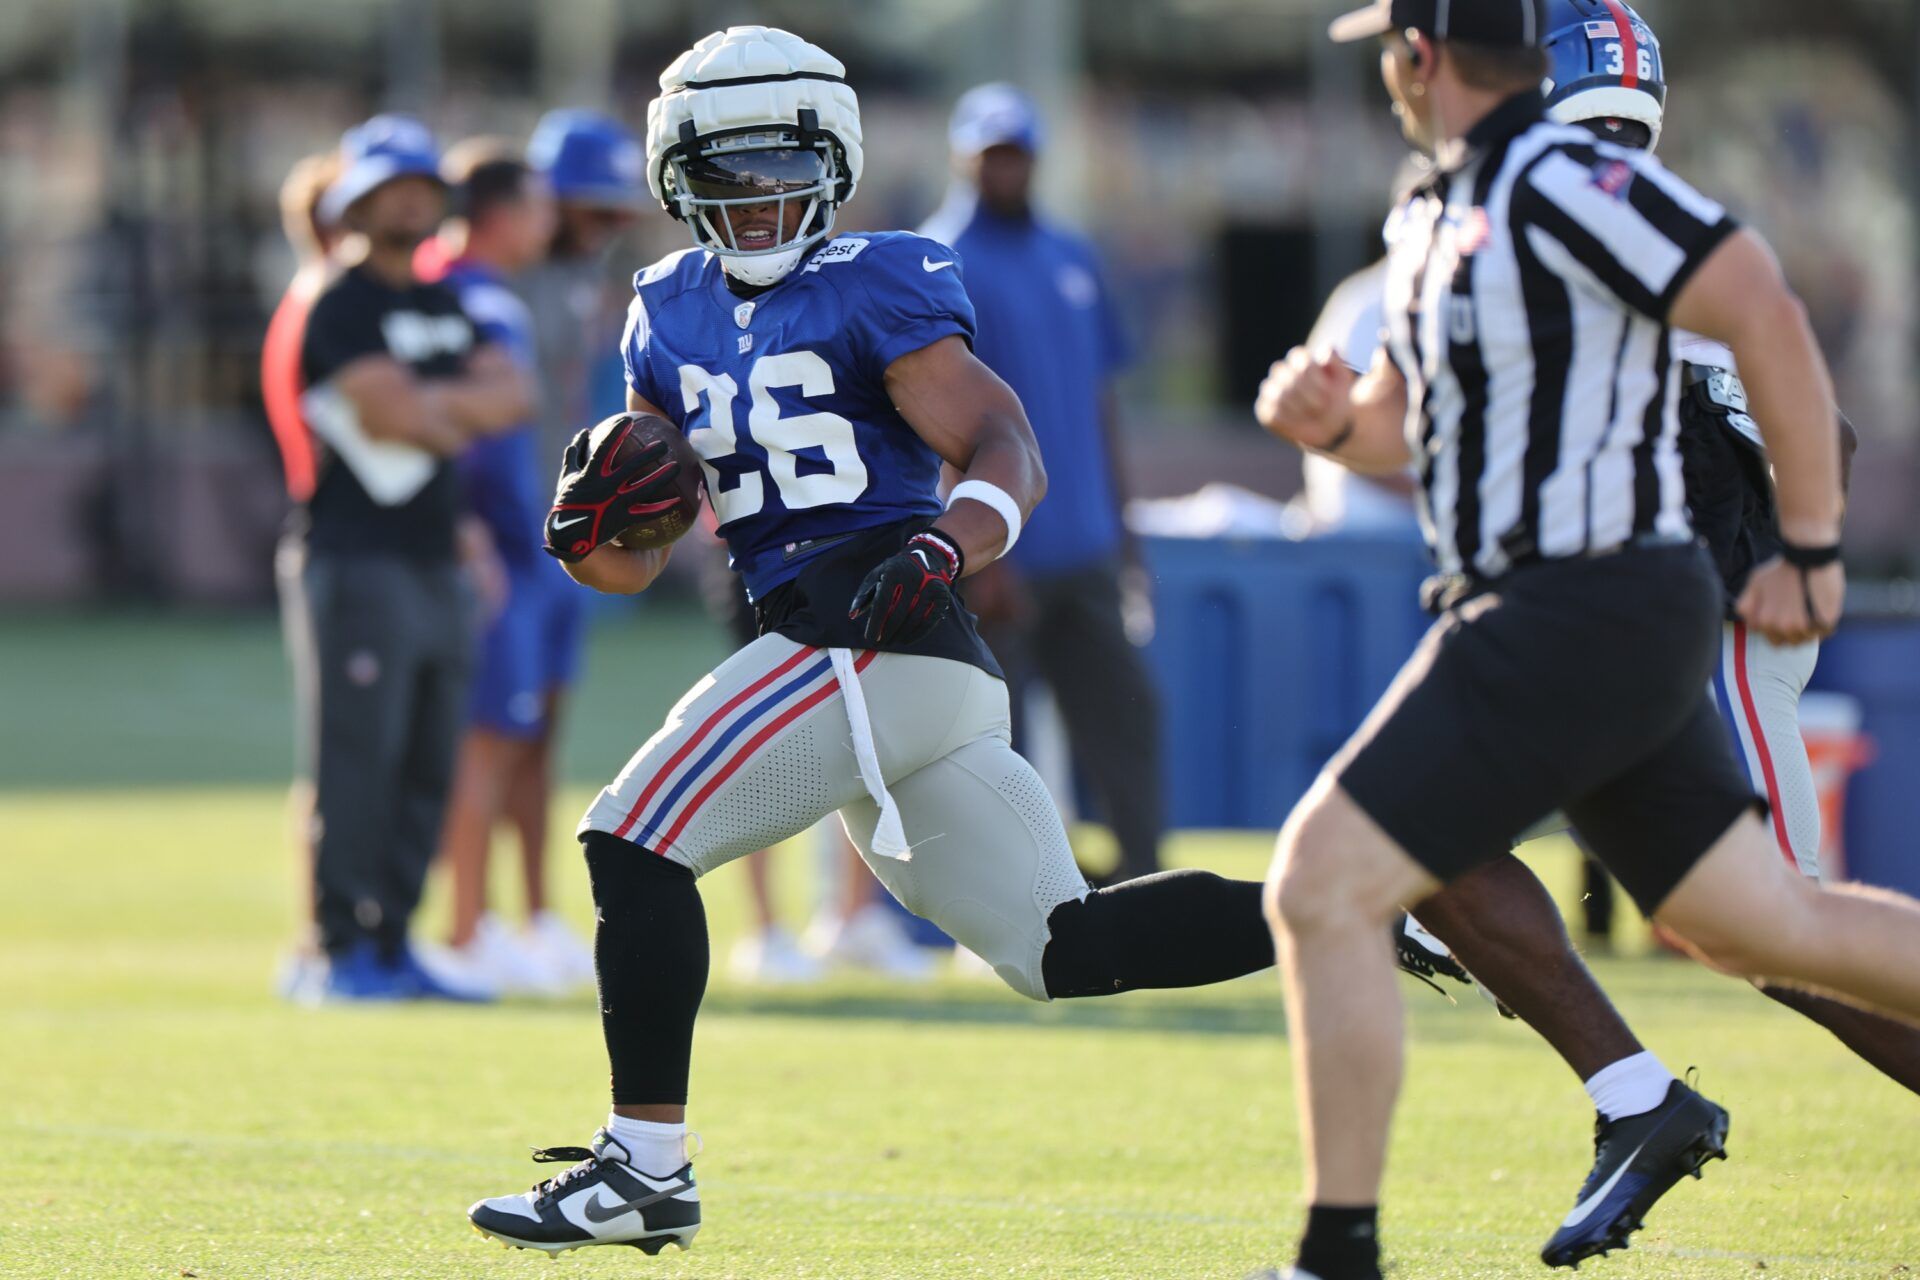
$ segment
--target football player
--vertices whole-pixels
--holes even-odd
[[[525,1193],[482,1200],[469,1210],[475,1228],[509,1245],[559,1252],[586,1245],[686,1246],[701,1224],[684,1123],[693,1027],[708,972],[708,939],[697,877],[837,812],[881,881],[905,904],[985,959],[1014,990],[1038,1000],[1214,982],[1272,965],[1255,884],[1179,870],[1090,893],[1044,784],[1009,744],[1008,692],[956,591],[962,579],[1012,547],[1047,481],[1020,401],[970,351],[974,320],[954,253],[941,242],[899,232],[833,236],[834,217],[862,176],[859,104],[836,58],[783,30],[741,25],[706,37],[667,68],[649,112],[647,179],[696,244],[640,272],[623,344],[633,413],[666,416],[697,451],[720,530],[756,604],[760,635],[693,688],[590,808],[580,828],[600,920],[595,943],[614,1112],[587,1148],[551,1148],[535,1157],[572,1166]],[[616,431],[582,434],[569,449],[547,544],[581,583],[606,592],[641,592],[660,574],[669,553],[609,543],[635,520],[626,511],[671,502],[679,478],[664,444],[621,452]],[[935,490],[943,461],[962,475],[944,505]],[[578,524],[581,507],[612,503],[607,519]]]

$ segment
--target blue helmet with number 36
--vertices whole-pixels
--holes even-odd
[[[1544,46],[1550,56],[1550,69],[1544,87],[1549,117],[1562,123],[1587,125],[1603,138],[1650,151],[1657,145],[1662,129],[1667,90],[1659,41],[1650,26],[1621,0],[1549,0]]]

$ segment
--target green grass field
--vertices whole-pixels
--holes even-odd
[[[605,1110],[605,1069],[591,1000],[485,1008],[289,1009],[269,995],[272,967],[290,927],[290,874],[281,844],[287,724],[275,637],[261,620],[63,620],[0,626],[0,1277],[293,1278],[548,1276],[1177,1278],[1232,1280],[1281,1256],[1298,1220],[1298,1151],[1279,999],[1270,977],[1205,991],[1042,1006],[961,978],[910,991],[851,979],[790,994],[746,991],[716,973],[697,1041],[693,1122],[708,1144],[699,1166],[708,1219],[695,1251],[649,1259],[628,1248],[571,1254],[556,1264],[484,1243],[463,1222],[468,1202],[534,1181],[526,1146],[583,1142]],[[1700,1065],[1707,1090],[1733,1110],[1732,1161],[1674,1192],[1632,1251],[1584,1267],[1598,1277],[1920,1276],[1920,1116],[1913,1101],[1812,1029],[1738,986],[1675,961],[1602,961],[1600,976],[1670,1066]],[[1542,1275],[1535,1255],[1586,1169],[1590,1114],[1575,1082],[1534,1039],[1474,999],[1455,1007],[1409,985],[1413,1042],[1385,1221],[1397,1278]],[[569,829],[591,783],[648,732],[679,684],[709,663],[718,641],[687,616],[654,614],[600,626],[583,716],[570,732],[558,830]],[[1178,859],[1250,876],[1264,868],[1264,838],[1188,835],[1173,846]],[[731,868],[707,881],[718,956],[740,927],[740,878]],[[560,893],[571,916],[588,919],[583,875],[565,843],[559,847]],[[786,895],[802,897],[808,857],[783,869]],[[1572,869],[1566,850],[1545,849],[1542,865],[1563,881]]]

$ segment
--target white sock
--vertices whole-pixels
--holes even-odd
[[[629,1152],[631,1165],[642,1172],[664,1178],[676,1172],[686,1163],[686,1123],[660,1123],[628,1118],[611,1113],[605,1128]]]
[[[1610,1121],[1645,1113],[1660,1105],[1676,1077],[1650,1052],[1644,1051],[1610,1064],[1585,1082],[1586,1091],[1603,1117]]]

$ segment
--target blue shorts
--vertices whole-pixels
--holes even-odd
[[[513,738],[535,738],[546,730],[548,694],[571,683],[577,672],[584,633],[586,590],[568,578],[556,563],[508,567],[508,603],[483,634],[471,696],[470,724]]]

